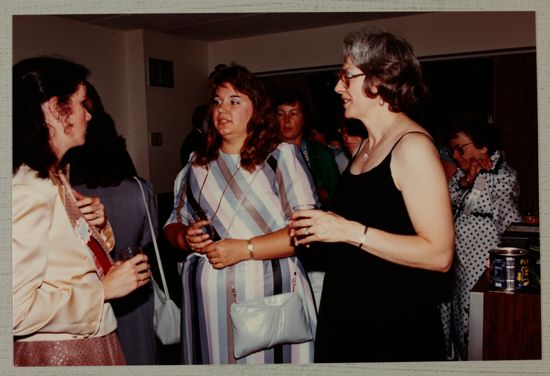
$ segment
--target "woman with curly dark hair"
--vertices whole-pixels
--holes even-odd
[[[117,322],[111,305],[112,301],[125,296],[148,283],[151,275],[146,255],[138,255],[124,262],[114,262],[108,254],[116,242],[102,202],[98,197],[84,195],[71,186],[61,162],[68,151],[84,144],[90,114],[84,105],[87,97],[86,78],[89,72],[81,65],[57,57],[37,57],[22,60],[13,66],[13,145],[12,214],[13,312],[14,359],[15,366],[52,366],[119,365],[126,364],[116,332]]]
[[[209,112],[209,126],[206,145],[191,157],[191,161],[176,178],[174,208],[165,226],[166,237],[173,246],[191,252],[184,262],[182,272],[183,293],[182,314],[182,339],[184,364],[304,363],[313,361],[313,342],[280,345],[236,359],[233,352],[233,335],[229,310],[234,301],[232,285],[241,301],[295,290],[304,300],[304,309],[313,333],[316,326],[315,307],[305,271],[297,258],[287,225],[294,207],[306,204],[319,205],[311,176],[298,148],[288,143],[278,143],[278,130],[267,94],[259,79],[241,65],[219,66],[210,78],[213,94]]]
[[[335,90],[342,98],[346,118],[359,119],[368,131],[368,138],[342,176],[335,191],[329,212],[310,210],[294,213],[290,234],[303,235],[298,244],[307,244],[313,241],[328,242],[333,255],[327,267],[319,310],[319,323],[316,337],[315,362],[408,361],[445,360],[443,332],[438,310],[439,288],[453,260],[453,223],[447,183],[438,153],[428,133],[406,115],[422,94],[423,88],[420,66],[410,45],[403,39],[383,31],[363,30],[348,34],[344,41],[344,63]]]

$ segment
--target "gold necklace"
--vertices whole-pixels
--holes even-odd
[[[389,134],[391,130],[395,125],[397,121],[397,119],[401,116],[400,112],[393,121],[389,128],[387,130],[383,135],[382,137],[376,144],[369,148],[364,152],[362,157],[363,161],[367,161],[370,157],[369,153],[371,153],[371,150],[375,150],[376,146],[380,144],[386,137]]]
[[[353,160],[357,157],[362,147],[364,142],[367,138],[363,138],[360,143],[358,147],[355,149],[355,153],[353,154],[352,159]]]

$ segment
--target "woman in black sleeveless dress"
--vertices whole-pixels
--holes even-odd
[[[315,362],[418,361],[445,360],[445,351],[442,328],[437,304],[445,275],[452,263],[454,231],[446,180],[437,151],[428,133],[404,114],[415,104],[423,90],[420,66],[409,44],[402,39],[386,32],[364,30],[348,34],[344,42],[344,64],[335,89],[342,97],[346,117],[360,119],[368,130],[369,138],[343,174],[334,196],[331,211],[308,210],[296,213],[291,224],[291,235],[299,237],[298,245],[318,241],[336,244],[328,244],[329,257],[320,306],[315,351]]]

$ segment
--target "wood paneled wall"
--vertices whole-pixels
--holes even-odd
[[[539,193],[538,184],[539,180],[537,98],[536,71],[536,56],[535,52],[496,56],[494,58],[494,123],[499,128],[503,141],[503,147],[509,162],[517,171],[520,184],[520,208],[523,214],[528,211],[535,211],[538,215],[539,201]]]

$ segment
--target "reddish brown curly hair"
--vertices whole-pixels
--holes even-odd
[[[253,171],[257,165],[263,164],[268,156],[277,146],[280,142],[278,128],[273,112],[270,99],[261,81],[246,68],[236,64],[229,65],[219,65],[210,76],[211,93],[213,97],[217,88],[229,84],[238,92],[247,95],[253,104],[253,114],[247,126],[247,136],[240,151],[241,166],[248,171]],[[222,138],[216,130],[212,122],[213,105],[211,104],[208,113],[208,127],[205,146],[196,151],[192,165],[205,166],[211,161],[217,159],[222,142]]]

